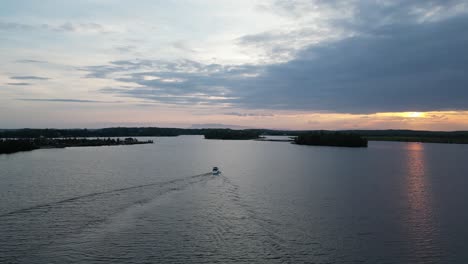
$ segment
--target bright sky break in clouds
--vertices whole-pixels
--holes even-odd
[[[188,127],[192,124],[221,123],[239,126],[290,129],[316,129],[399,128],[441,130],[468,130],[468,33],[468,1],[461,0],[395,1],[320,0],[232,1],[115,1],[107,0],[85,1],[46,1],[4,0],[0,5],[0,128],[33,127],[97,127],[123,125],[167,126]]]

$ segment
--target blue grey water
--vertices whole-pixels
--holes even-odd
[[[370,142],[369,147],[363,149],[302,146],[281,142],[205,140],[197,135],[155,139],[155,144],[147,145],[46,149],[0,156],[0,263],[468,263],[468,252],[466,244],[468,237],[468,145],[455,145],[387,142]],[[209,173],[212,166],[220,166],[223,175],[214,176]]]

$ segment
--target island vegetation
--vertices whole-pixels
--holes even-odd
[[[31,140],[27,139],[3,139],[5,140],[0,139],[0,154],[8,154],[23,151],[29,151],[40,148]]]
[[[205,139],[212,139],[233,140],[241,140],[258,139],[260,136],[260,132],[255,130],[242,130],[220,129],[211,129],[206,131],[205,130],[204,135]]]
[[[468,144],[468,131],[453,131],[449,132],[441,131],[425,131],[403,130],[366,130],[364,131],[349,131],[362,135],[370,141],[391,141],[414,142],[437,143],[464,144]]]
[[[102,139],[98,138],[94,139],[84,138],[59,138],[53,139],[43,138],[39,138],[29,139],[0,139],[0,154],[7,154],[24,151],[29,151],[42,148],[57,148],[76,147],[99,146],[133,145],[138,144],[151,144],[154,142],[152,140],[140,141],[134,138],[127,138],[123,139],[117,138],[110,138]]]
[[[326,146],[347,147],[368,147],[368,140],[359,135],[349,133],[337,132],[319,131],[300,135],[295,138],[294,141],[295,144],[304,145]]]

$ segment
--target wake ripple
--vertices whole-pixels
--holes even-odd
[[[258,262],[262,260],[267,263],[300,263],[307,262],[313,259],[320,262],[327,261],[331,253],[330,248],[326,248],[318,242],[320,240],[303,230],[291,225],[286,225],[279,220],[273,219],[271,212],[264,208],[256,208],[243,197],[240,192],[240,187],[228,178],[223,175],[218,180],[209,182],[212,184],[217,184],[212,190],[217,198],[210,200],[213,201],[207,209],[212,228],[212,232],[208,234],[213,242],[213,248],[227,249],[224,253],[229,254],[236,248],[240,251],[247,263],[252,262]],[[243,245],[237,243],[248,244],[249,248],[243,248]],[[228,262],[228,259],[224,259],[223,262]]]
[[[182,178],[172,180],[164,182],[159,182],[147,184],[128,187],[99,192],[90,193],[85,195],[77,196],[61,200],[49,203],[41,204],[8,212],[0,215],[0,217],[3,217],[11,215],[24,213],[26,212],[43,208],[48,208],[57,205],[65,203],[73,202],[80,199],[93,197],[96,196],[121,192],[136,189],[147,187],[155,186],[162,187],[168,185],[195,179],[205,176],[210,176],[212,173],[203,173],[205,174],[200,174]]]
[[[114,216],[131,208],[146,204],[160,196],[172,192],[182,190],[193,184],[209,180],[213,177],[210,172],[162,182],[158,182],[88,194],[69,198],[62,200],[21,209],[13,211],[0,215],[0,229],[2,234],[0,238],[0,263],[51,263],[50,257],[60,253],[52,250],[69,237],[80,234],[85,230],[104,223]]]

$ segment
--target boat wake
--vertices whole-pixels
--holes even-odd
[[[3,233],[0,237],[0,263],[25,263],[32,262],[41,263],[39,256],[46,255],[48,260],[53,252],[54,244],[63,244],[67,237],[71,237],[91,228],[107,223],[113,217],[134,207],[141,207],[163,195],[184,189],[194,184],[214,178],[210,172],[196,175],[185,177],[163,182],[158,182],[92,193],[49,203],[34,206],[13,211],[0,215],[0,229]]]
[[[315,253],[315,260],[326,261],[330,252],[326,250],[311,236],[302,230],[291,226],[286,226],[272,214],[268,200],[256,200],[243,192],[239,186],[225,174],[216,175],[205,173],[168,181],[128,187],[84,195],[10,212],[0,216],[0,230],[6,230],[0,238],[0,263],[50,263],[51,258],[58,263],[113,263],[117,262],[136,263],[204,263],[208,262],[219,263],[287,263],[306,262],[312,258],[310,254]]]
[[[194,181],[193,183],[197,182],[197,179],[200,179],[202,177],[211,176],[211,173],[205,173],[203,174],[195,175],[183,178],[176,179],[164,182],[159,182],[147,184],[128,187],[99,192],[96,192],[79,196],[77,196],[50,203],[41,204],[8,212],[0,215],[0,217],[3,217],[16,214],[27,213],[31,211],[37,211],[35,210],[46,212],[52,207],[60,204],[72,202],[82,199],[89,198],[102,195],[111,194],[137,189],[148,187],[163,187],[168,185],[175,184],[183,182],[190,182]]]
[[[268,263],[303,263],[311,259],[311,254],[321,254],[313,258],[322,261],[326,261],[330,254],[330,248],[326,248],[318,242],[316,237],[297,227],[291,226],[286,226],[279,221],[272,218],[272,215],[266,204],[263,208],[257,200],[255,205],[241,193],[240,187],[227,177],[223,175],[208,183],[213,188],[209,188],[217,198],[212,199],[207,213],[210,217],[210,224],[213,228],[209,235],[214,243],[213,247],[226,250],[221,254],[226,258],[220,261],[229,263],[229,259],[247,258],[246,262],[258,262],[262,260]]]

